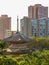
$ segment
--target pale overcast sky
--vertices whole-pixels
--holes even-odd
[[[27,16],[28,14],[28,6],[31,5],[38,4],[42,4],[44,6],[48,6],[49,8],[49,0],[0,0],[0,16],[2,14],[6,14],[10,16],[11,18],[12,16],[12,30],[16,30],[17,26],[16,24],[17,16],[18,14],[19,18],[23,18],[23,16]]]

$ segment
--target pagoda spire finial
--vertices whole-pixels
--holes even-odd
[[[19,30],[19,19],[17,15],[17,33]]]

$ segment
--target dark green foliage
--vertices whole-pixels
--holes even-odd
[[[7,44],[5,41],[1,41],[3,42],[0,42],[0,48],[2,49],[6,48]]]
[[[18,65],[17,61],[11,58],[9,58],[5,57],[7,58],[3,57],[1,58],[0,59],[0,65]]]
[[[36,50],[38,51],[33,51],[30,56],[29,54],[20,55],[17,57],[12,56],[8,56],[4,57],[5,56],[0,56],[0,65],[49,65],[49,50],[44,50],[40,51]],[[31,59],[31,57],[32,57],[32,58]]]
[[[31,48],[35,48],[39,50],[48,49],[49,49],[49,38],[33,38],[33,41],[31,46],[30,44],[30,48],[33,47]]]
[[[27,55],[23,55],[24,60],[23,61],[21,61],[20,65],[22,64],[22,65],[49,65],[49,50],[44,50],[41,52],[37,50],[37,51],[34,51],[34,52],[33,51],[31,57],[28,54]],[[32,58],[31,58],[32,57]],[[27,62],[27,63],[26,62]],[[26,63],[26,64],[25,63]]]
[[[5,55],[6,53],[7,42],[3,41],[1,41],[0,44],[0,53],[1,55]]]

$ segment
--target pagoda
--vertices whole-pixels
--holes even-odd
[[[7,52],[14,53],[26,53],[26,51],[28,48],[28,44],[32,43],[32,40],[29,38],[25,36],[19,32],[19,19],[17,15],[17,30],[16,34],[13,35],[9,37],[4,39],[4,42],[5,40],[8,44],[7,48]]]

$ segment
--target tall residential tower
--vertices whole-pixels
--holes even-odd
[[[42,18],[47,18],[48,16],[48,7],[43,6],[40,4],[36,4],[33,6],[29,6],[28,9],[28,14],[29,18],[37,19]]]
[[[0,18],[0,40],[4,39],[5,38],[5,34],[6,30],[11,30],[11,17],[8,17],[8,15],[1,15]]]

